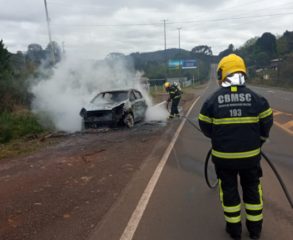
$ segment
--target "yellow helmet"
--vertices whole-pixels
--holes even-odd
[[[170,82],[166,82],[165,81],[164,86],[166,89],[170,87],[171,86]]]
[[[235,54],[231,54],[227,56],[222,58],[219,63],[217,68],[217,72],[218,80],[220,80],[222,81],[229,75],[236,72],[241,72],[245,74],[246,76],[247,72],[244,60],[239,56]]]

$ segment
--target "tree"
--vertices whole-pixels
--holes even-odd
[[[277,41],[277,49],[278,55],[282,55],[290,53],[292,50],[293,52],[293,32],[286,31]]]
[[[53,41],[51,42],[49,42],[45,50],[46,52],[46,58],[52,60],[50,61],[54,61],[53,66],[54,64],[54,63],[58,63],[61,59],[61,49],[57,42]],[[53,57],[52,55],[53,53]]]
[[[255,37],[251,38],[244,43],[244,45],[239,49],[248,49],[252,47],[254,47],[255,44],[259,37]]]
[[[234,45],[233,44],[229,44],[228,48],[223,51],[219,53],[219,59],[221,59],[226,56],[227,56],[232,53],[234,52]]]
[[[123,53],[115,52],[111,52],[113,53],[110,53],[106,56],[106,60],[112,60],[110,61],[120,60],[125,58],[125,55]]]
[[[43,60],[45,60],[46,56],[46,55],[40,44],[34,43],[32,43],[28,45],[28,51],[27,49],[26,59],[31,62],[35,64],[40,65]]]
[[[204,65],[210,66],[210,64],[213,58],[213,53],[211,47],[210,47],[206,45],[201,45],[194,47],[191,51],[191,53],[197,61],[199,65],[200,59],[203,63],[201,64]],[[202,72],[203,70],[203,68],[200,68],[199,71]]]
[[[290,31],[286,31],[284,34],[284,38],[286,39],[288,46],[288,51],[291,52],[293,51],[293,31],[289,32]]]
[[[269,57],[268,53],[264,52],[260,52],[256,53],[254,57],[255,61],[255,64],[257,68],[261,67],[265,67],[269,65],[270,63],[270,55]]]
[[[235,53],[239,55],[245,59],[247,67],[248,66],[253,66],[255,63],[254,52],[255,54],[255,44],[258,38],[259,37],[253,37],[246,41],[239,49],[235,50]]]
[[[195,47],[190,51],[196,55],[201,55],[212,56],[213,54],[211,49],[212,48],[206,45],[200,45]]]
[[[12,69],[10,65],[10,57],[11,55],[5,47],[3,43],[3,39],[0,42],[0,112],[7,111],[11,110],[11,105],[13,90],[12,92],[13,86],[12,76],[13,74]]]
[[[264,52],[271,58],[273,58],[277,56],[277,47],[276,38],[273,34],[266,32],[268,33],[264,33],[259,39],[258,38],[255,44],[256,50],[256,52]]]
[[[2,74],[6,71],[10,69],[9,58],[10,58],[10,54],[6,48],[5,49],[3,41],[1,38],[0,45],[0,74]]]

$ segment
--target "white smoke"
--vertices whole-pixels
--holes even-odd
[[[139,83],[139,79],[142,74],[134,70],[129,63],[118,58],[110,61],[93,61],[76,58],[78,56],[67,56],[63,61],[58,64],[50,78],[41,80],[32,86],[31,91],[34,96],[32,107],[34,112],[44,115],[48,118],[47,120],[53,122],[56,129],[68,132],[73,132],[81,130],[81,118],[79,114],[82,107],[88,103],[95,95],[101,91],[119,89],[135,88],[141,90],[147,101],[149,108],[147,115],[147,120],[161,120],[166,119],[166,110],[161,112],[156,107],[154,111],[151,110],[152,102],[147,93]]]

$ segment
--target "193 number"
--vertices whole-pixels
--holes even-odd
[[[233,109],[229,110],[230,112],[230,116],[233,117],[237,117],[242,116],[242,112],[241,109]]]

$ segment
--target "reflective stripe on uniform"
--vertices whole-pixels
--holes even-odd
[[[261,119],[264,118],[272,114],[273,113],[271,108],[270,108],[257,115],[259,116],[253,117],[246,117],[228,118],[211,118],[202,114],[199,114],[199,120],[206,121],[204,122],[212,123],[216,125],[229,124],[239,124],[254,123],[258,123],[260,118]]]
[[[241,222],[241,216],[239,213],[239,216],[233,217],[229,217],[225,215],[224,215],[226,222],[232,223],[236,223]]]
[[[209,117],[202,114],[199,114],[199,120],[209,123],[212,123],[213,121],[213,119]]]
[[[239,117],[235,118],[216,118],[212,119],[214,124],[216,125],[227,124],[236,124],[253,123],[257,123],[259,122],[259,118],[257,117]]]
[[[260,154],[260,148],[257,148],[257,149],[249,151],[243,152],[223,152],[217,151],[213,149],[212,150],[212,155],[216,157],[229,159],[233,159],[246,158],[256,156],[259,154]]]
[[[245,208],[248,210],[254,211],[258,211],[263,209],[263,205],[262,194],[263,196],[262,192],[262,188],[260,183],[258,186],[258,190],[260,202],[259,204],[255,204],[245,203]]]
[[[255,222],[257,221],[261,221],[263,218],[263,214],[255,215],[251,215],[247,214],[246,216],[247,220]]]
[[[237,212],[241,211],[241,204],[240,204],[233,206],[225,206],[223,203],[222,205],[224,212],[231,213]]]
[[[264,118],[272,114],[273,113],[271,108],[268,109],[259,114],[259,118]]]
[[[229,118],[211,118],[202,114],[199,114],[199,120],[206,121],[204,122],[212,123],[216,125],[227,124],[236,124],[253,123],[257,123],[259,122],[259,118],[257,117],[247,117]]]
[[[232,213],[236,212],[241,211],[241,204],[240,204],[233,206],[225,206],[223,202],[223,196],[222,183],[221,179],[219,179],[219,190],[220,200],[222,203],[222,205],[224,212]]]
[[[220,201],[223,202],[223,195],[222,186],[222,182],[220,178],[219,180],[219,191]]]
[[[262,189],[262,187],[260,183],[258,186],[258,190],[260,198],[261,204],[263,200],[262,199],[263,194]]]
[[[263,208],[263,204],[262,203],[260,204],[249,204],[245,203],[245,209],[255,211],[262,210]]]

